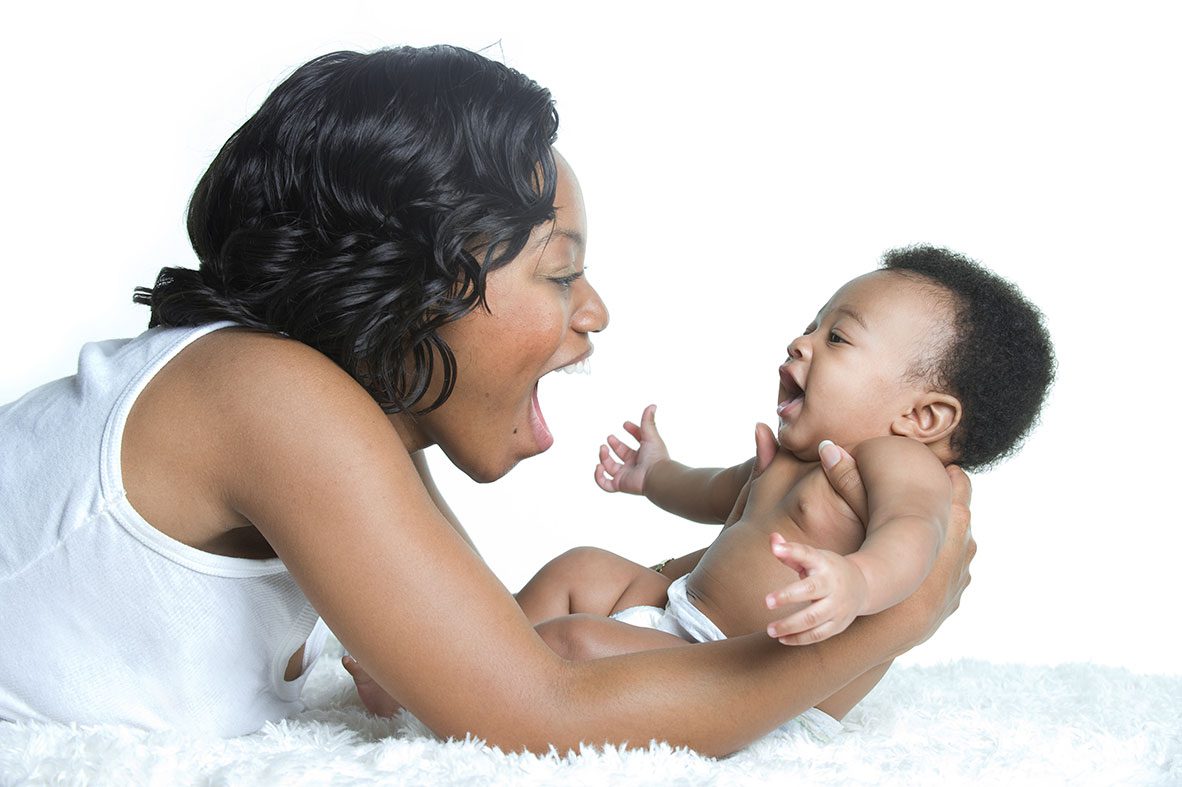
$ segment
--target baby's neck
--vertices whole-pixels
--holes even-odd
[[[934,453],[945,467],[955,463],[955,458],[948,439],[942,438],[935,442],[925,444]],[[904,435],[895,435],[889,432],[883,435],[870,435],[848,444],[841,444],[842,448],[853,455],[861,443],[879,436],[898,436],[910,439],[917,439]],[[790,453],[802,462],[819,462],[818,458],[793,452],[781,446],[784,451]]]

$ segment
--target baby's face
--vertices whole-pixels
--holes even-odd
[[[892,434],[892,425],[911,412],[919,397],[931,389],[926,381],[915,377],[916,364],[937,354],[947,338],[952,314],[935,287],[895,272],[878,271],[856,278],[837,291],[805,331],[788,346],[788,358],[780,368],[778,440],[781,446],[803,460],[817,460],[817,443],[827,438],[848,449],[869,438]]]

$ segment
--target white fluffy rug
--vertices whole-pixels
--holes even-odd
[[[715,760],[657,743],[642,751],[588,749],[572,756],[506,754],[475,741],[439,741],[412,718],[385,720],[365,715],[356,701],[349,678],[339,665],[339,646],[331,641],[305,688],[308,711],[246,737],[226,740],[147,732],[116,726],[87,727],[0,723],[0,784],[351,784],[355,783],[448,784],[674,785],[785,784],[1182,784],[1182,677],[1134,675],[1124,670],[1079,664],[1050,668],[965,661],[945,666],[898,668],[845,720],[844,732],[827,744],[771,735],[727,759]]]

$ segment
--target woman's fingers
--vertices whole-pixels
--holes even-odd
[[[354,680],[357,693],[363,705],[369,712],[382,717],[391,717],[401,709],[401,705],[383,689],[372,678],[351,655],[346,654],[342,659],[342,665]]]
[[[818,446],[822,467],[830,483],[864,524],[869,520],[868,505],[865,488],[853,457],[846,450],[826,439]]]
[[[918,644],[931,636],[947,617],[959,607],[961,595],[970,582],[970,563],[978,549],[971,533],[969,503],[971,496],[971,485],[966,475],[959,468],[951,467],[948,470],[953,496],[950,516],[945,538],[931,571],[918,590],[900,604],[901,611],[907,614],[901,618],[905,625],[918,624],[918,628],[912,645]]]
[[[971,505],[972,487],[971,480],[967,474],[958,466],[954,465],[949,465],[946,469],[952,484],[953,495],[952,493],[953,504],[961,506],[967,510]]]
[[[977,545],[971,531],[971,513],[970,509],[972,490],[970,478],[958,466],[949,466],[947,470],[952,486],[952,504],[949,525],[946,538],[954,538],[964,545],[964,562],[962,566],[962,589],[970,582],[969,571],[970,564],[977,551]]]
[[[769,427],[763,423],[757,423],[755,429],[756,460],[752,470],[752,477],[758,477],[771,463],[778,449],[778,444],[774,435]]]

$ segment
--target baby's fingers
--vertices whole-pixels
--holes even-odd
[[[825,564],[824,557],[819,549],[796,542],[787,542],[779,532],[773,532],[770,538],[772,552],[780,561],[802,575],[813,573],[823,568]]]
[[[816,630],[833,622],[833,617],[830,605],[823,601],[817,601],[786,617],[768,625],[767,632],[770,637],[778,639],[799,635]],[[798,642],[784,644],[803,644]]]
[[[779,637],[778,641],[785,645],[808,645],[817,643],[841,632],[844,629],[832,621],[798,634]]]
[[[618,458],[625,463],[630,461],[636,451],[624,443],[613,435],[607,436],[607,442]]]
[[[612,457],[606,445],[601,445],[599,452],[599,460],[606,473],[612,476],[616,476],[623,466]]]
[[[832,591],[825,577],[821,576],[807,576],[779,590],[769,593],[765,599],[768,609],[775,609],[793,603],[818,600],[827,597]]]
[[[605,491],[611,493],[619,492],[618,485],[614,478],[608,477],[605,470],[604,465],[601,463],[596,466],[594,474],[595,481],[598,486]]]

